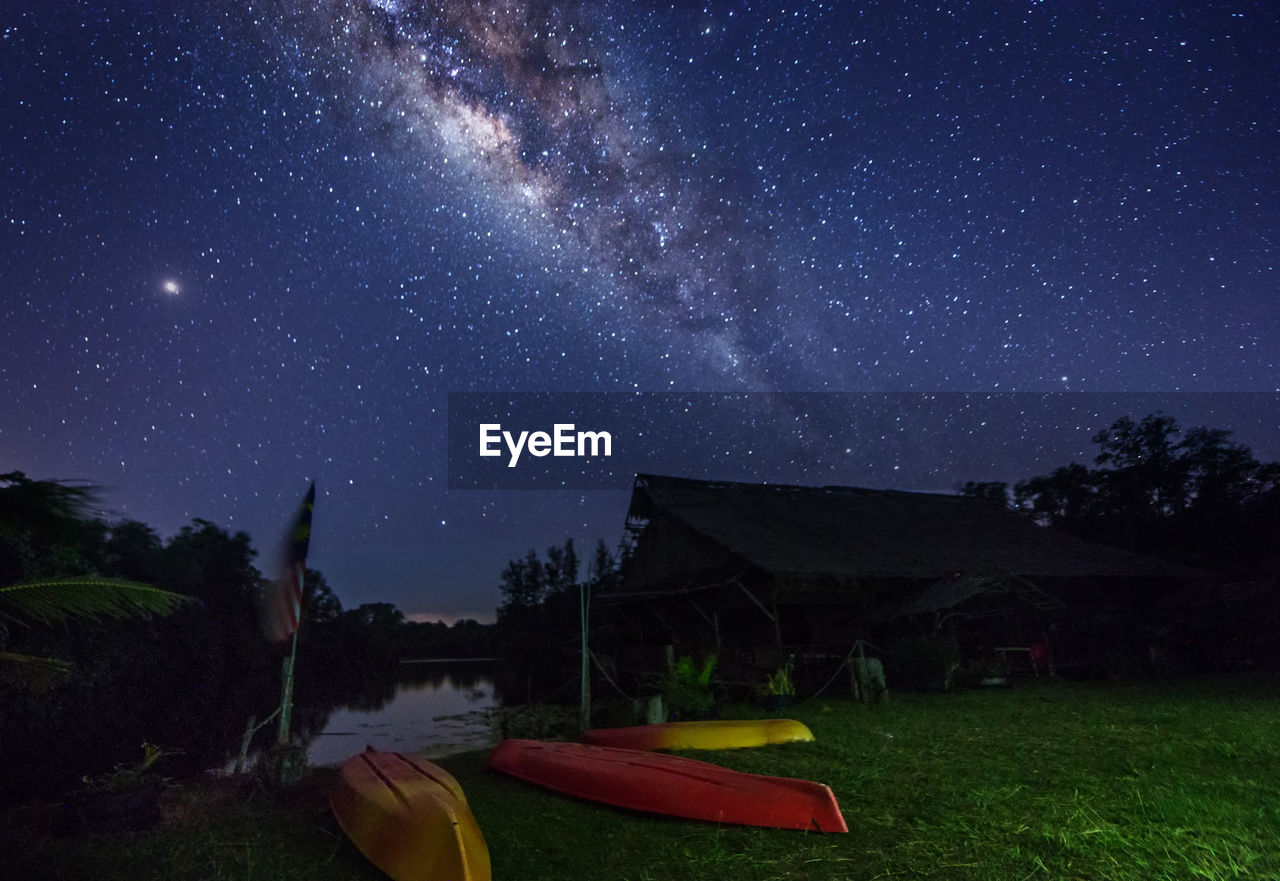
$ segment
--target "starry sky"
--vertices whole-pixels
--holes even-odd
[[[957,481],[1022,478],[1091,456],[1090,435],[1119,417],[1164,409],[1184,424],[1230,428],[1263,459],[1279,459],[1280,11],[1270,2],[709,3],[325,0],[76,3],[17,0],[0,9],[0,470],[101,484],[108,509],[171,534],[196,516],[253,535],[264,571],[310,479],[319,484],[312,558],[347,606],[386,599],[412,615],[492,618],[505,561],[572,536],[582,546],[619,539],[631,478],[621,466],[616,485],[556,491],[450,489],[449,394],[484,393],[656,395],[609,426],[629,448],[625,466],[691,476],[949,491]],[[721,392],[744,393],[745,411],[706,403]]]

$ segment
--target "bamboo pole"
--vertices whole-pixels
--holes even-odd
[[[290,731],[294,678],[298,637],[301,621],[301,598],[304,590],[305,564],[298,564],[299,570],[298,574],[299,584],[298,592],[299,600],[294,631],[292,636],[290,654],[284,659],[282,676],[283,678],[282,695],[277,743],[282,746],[288,745],[290,741]]]
[[[590,726],[590,706],[591,702],[590,687],[588,634],[589,634],[589,607],[590,601],[588,585],[584,582],[579,584],[580,596],[581,644],[581,679],[580,702],[580,731],[587,731]]]

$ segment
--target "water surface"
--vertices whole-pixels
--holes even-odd
[[[487,710],[496,705],[491,664],[473,661],[421,661],[402,664],[402,675],[389,701],[377,707],[345,705],[336,707],[330,712],[327,723],[308,745],[308,763],[314,765],[337,765],[371,745],[376,749],[415,753],[435,757],[490,745],[493,741],[489,727],[480,719],[448,718]]]

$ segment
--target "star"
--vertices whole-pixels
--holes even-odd
[[[41,478],[72,474],[113,487],[109,503],[168,536],[195,517],[245,530],[267,560],[304,476],[323,486],[314,558],[348,607],[387,599],[408,611],[482,617],[496,607],[502,566],[529,548],[619,538],[632,477],[617,467],[618,488],[568,505],[562,492],[448,492],[447,395],[454,392],[852,392],[850,400],[761,397],[752,430],[735,434],[724,409],[695,396],[670,413],[659,403],[610,427],[646,447],[635,469],[700,477],[941,491],[970,480],[1024,480],[1082,456],[1093,433],[1117,418],[1164,410],[1186,425],[1230,429],[1264,461],[1280,457],[1273,400],[1224,416],[1231,395],[1102,404],[1043,423],[1002,410],[1004,398],[936,398],[957,412],[936,431],[898,391],[1060,393],[1065,405],[1097,390],[1276,391],[1280,369],[1272,339],[1280,327],[1280,212],[1268,181],[1278,173],[1280,55],[1251,3],[1156,5],[1142,15],[1093,10],[1066,19],[1035,3],[1009,21],[990,4],[845,13],[801,3],[783,17],[769,4],[652,4],[315,0],[257,4],[210,0],[194,18],[178,12],[97,15],[83,4],[54,0],[65,30],[5,7],[6,162],[0,163],[6,291],[0,303],[0,413],[23,412],[22,428],[3,425],[4,466]],[[895,392],[863,415],[858,394]],[[532,430],[579,416],[541,413]]]

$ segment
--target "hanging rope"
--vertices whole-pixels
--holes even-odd
[[[868,641],[861,639],[857,639],[854,643],[835,671],[829,679],[812,695],[808,699],[815,699],[820,695],[831,685],[844,669],[855,652],[860,650],[869,648],[878,653],[885,654],[884,650],[875,646]]]
[[[594,663],[605,679],[620,695],[628,700],[637,700],[621,689],[598,659],[593,651],[588,650],[591,659]]]

